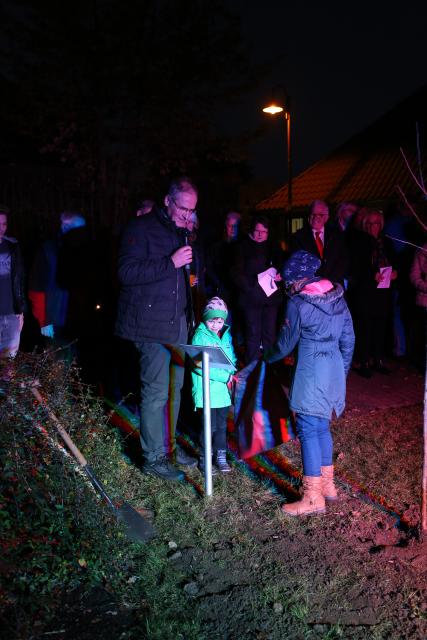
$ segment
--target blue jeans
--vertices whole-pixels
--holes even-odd
[[[321,466],[327,466],[332,465],[332,460],[333,444],[329,426],[330,422],[329,419],[307,415],[297,414],[296,419],[296,428],[301,447],[303,470],[304,476],[314,476],[319,477],[321,474]]]
[[[8,315],[0,315],[0,359],[14,358],[19,348],[20,338],[20,323],[19,316],[14,314]]]

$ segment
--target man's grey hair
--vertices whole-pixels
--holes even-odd
[[[172,181],[169,188],[168,195],[173,198],[180,193],[185,192],[194,192],[198,197],[198,190],[197,188],[191,179],[185,176],[182,176]]]
[[[231,220],[235,220],[240,222],[241,218],[241,214],[237,212],[233,211],[231,211],[226,215],[225,222],[226,223]]]
[[[329,207],[328,203],[324,201],[319,199],[314,199],[309,206],[309,210],[308,215],[311,215],[315,206],[319,204],[321,204],[325,206],[328,210],[329,212]]]
[[[349,206],[353,207],[357,210],[358,209],[358,205],[354,202],[350,201],[342,201],[338,206],[336,210],[336,216],[338,217],[342,214],[340,213],[349,207]]]

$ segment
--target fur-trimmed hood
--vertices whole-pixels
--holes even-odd
[[[324,293],[313,294],[302,291],[296,295],[308,303],[314,306],[324,313],[331,315],[335,315],[338,313],[343,313],[347,307],[346,306],[344,300],[344,292],[343,288],[340,284],[336,283],[332,289]]]

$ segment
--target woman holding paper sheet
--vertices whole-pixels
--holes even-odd
[[[388,370],[384,363],[385,347],[385,338],[388,333],[391,319],[391,283],[397,278],[397,273],[393,268],[393,246],[383,234],[384,220],[383,214],[379,211],[371,209],[365,209],[362,225],[363,233],[357,234],[351,245],[351,275],[348,293],[354,321],[356,337],[356,360],[361,364],[357,370],[360,375],[366,378],[371,378],[374,370],[383,374],[389,374]]]
[[[283,300],[280,272],[283,260],[281,256],[279,246],[275,247],[269,240],[270,223],[267,217],[257,215],[252,221],[249,234],[238,245],[236,249],[236,260],[232,275],[234,281],[239,292],[239,304],[242,309],[242,315],[245,327],[245,363],[248,364],[260,356],[260,345],[265,351],[273,345],[277,334],[277,323],[278,311]],[[262,276],[266,271],[271,269],[269,273]]]

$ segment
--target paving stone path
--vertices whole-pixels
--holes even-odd
[[[394,408],[422,403],[424,398],[424,376],[413,367],[405,362],[396,362],[390,361],[386,364],[392,369],[389,375],[375,373],[371,379],[365,379],[358,375],[355,371],[351,371],[348,378],[347,387],[346,412],[358,411],[362,413],[368,413],[373,410]]]

